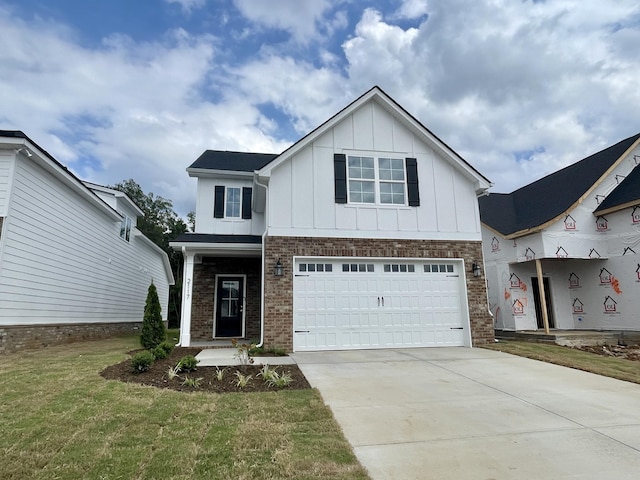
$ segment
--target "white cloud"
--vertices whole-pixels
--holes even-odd
[[[271,0],[267,1],[243,0],[233,0],[236,6],[245,17],[259,26],[288,31],[298,43],[307,43],[317,37],[316,33],[325,13],[331,6],[330,0]],[[339,25],[342,20],[339,16],[336,21]]]
[[[189,14],[194,10],[202,8],[206,5],[206,0],[163,0],[170,4],[179,4],[184,13]]]
[[[412,19],[419,18],[423,16],[428,13],[428,4],[427,0],[404,0],[399,8],[395,14],[396,17],[401,18],[405,18]]]
[[[636,45],[640,44],[640,6],[634,1],[609,2],[560,0],[552,2],[531,2],[447,0],[430,0],[427,20],[417,29],[403,29],[392,24],[375,10],[366,10],[356,28],[356,35],[343,44],[351,83],[363,89],[377,82],[452,147],[498,185],[498,191],[509,190],[562,167],[638,131],[637,112],[640,108],[640,93],[637,88],[640,69]],[[515,161],[516,153],[531,152],[529,160]]]
[[[640,65],[636,46],[640,44],[640,5],[635,1],[558,0],[545,2],[494,0],[407,0],[395,11],[364,10],[349,37],[345,32],[354,4],[339,10],[327,1],[235,2],[252,25],[223,15],[222,23],[230,23],[227,32],[245,32],[238,38],[197,35],[177,28],[150,42],[140,42],[125,34],[110,34],[96,49],[80,45],[77,33],[67,26],[37,18],[27,22],[0,6],[0,129],[20,129],[86,180],[109,184],[132,177],[147,190],[171,199],[182,214],[195,206],[194,182],[183,170],[206,148],[268,152],[279,152],[377,83],[442,139],[497,185],[496,191],[508,191],[639,131]],[[266,35],[253,37],[258,29],[288,31],[297,45],[264,44],[257,52],[235,56],[239,43],[270,38]],[[403,28],[393,23],[399,18],[422,19],[417,28]],[[182,3],[197,8],[197,1]],[[342,42],[342,50],[330,46]]]
[[[192,37],[182,30],[173,31],[159,43],[137,43],[123,35],[109,37],[99,49],[84,48],[73,42],[71,36],[61,36],[58,26],[40,22],[27,23],[0,10],[0,43],[7,47],[0,50],[0,105],[0,128],[21,130],[84,179],[109,185],[126,178],[134,178],[147,190],[172,199],[182,215],[195,206],[193,183],[183,170],[207,148],[238,149],[253,151],[279,151],[289,144],[268,138],[260,129],[267,122],[256,107],[241,97],[235,97],[233,104],[223,100],[215,103],[201,96],[201,89],[215,69],[215,39],[210,37]]]

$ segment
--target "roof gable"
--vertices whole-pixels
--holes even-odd
[[[490,194],[479,199],[481,221],[486,225],[504,235],[516,235],[538,229],[574,207],[589,191],[593,189],[622,158],[629,149],[634,147],[640,140],[640,133],[596,153],[509,194]]]
[[[622,208],[635,204],[640,203],[640,169],[637,165],[631,172],[603,201],[593,213],[604,214]]]
[[[396,118],[400,119],[401,123],[437,152],[441,153],[452,165],[463,173],[475,183],[477,192],[484,191],[490,187],[491,183],[464,159],[443,142],[383,91],[379,87],[375,86],[283,152],[272,161],[264,165],[258,172],[258,176],[269,177],[272,171],[281,164],[312,143],[322,135],[369,102],[375,102]]]

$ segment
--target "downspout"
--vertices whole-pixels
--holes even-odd
[[[265,189],[265,230],[262,235],[261,254],[261,258],[262,262],[261,267],[261,297],[260,321],[261,325],[260,332],[260,340],[256,347],[262,347],[264,343],[264,331],[265,327],[264,323],[265,297],[265,279],[266,275],[265,262],[265,242],[268,231],[268,207],[267,185],[259,182],[259,177],[255,171],[254,173],[254,182],[259,186]]]
[[[492,320],[493,324],[494,331],[495,333],[495,317],[491,309],[489,300],[489,296],[488,281],[486,271],[486,264],[484,256],[484,251],[482,247],[483,244],[482,239],[482,230],[481,231],[481,249],[482,267],[484,271],[483,275],[484,277],[485,289],[486,299],[487,311]],[[490,194],[486,188],[476,197],[478,198],[484,196],[489,196]],[[489,188],[494,185],[492,183]],[[497,341],[494,336],[494,341]],[[482,227],[480,225],[480,230]]]

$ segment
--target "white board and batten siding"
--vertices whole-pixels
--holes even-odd
[[[402,123],[375,102],[370,102],[344,119],[272,171],[269,183],[269,207],[274,214],[269,216],[269,234],[276,236],[320,236],[374,238],[422,238],[456,240],[480,240],[480,226],[477,201],[472,181],[459,170],[422,141]],[[336,204],[334,198],[334,153],[379,157],[416,158],[418,166],[420,207],[356,204]]]
[[[294,287],[294,351],[336,350],[452,346],[470,346],[471,342],[463,264],[461,260],[442,259],[350,258],[316,257],[317,258],[295,258]]]
[[[252,219],[230,218],[214,218],[214,204],[215,186],[220,185],[239,188],[246,187],[254,187],[251,177],[245,180],[224,178],[224,180],[204,177],[200,177],[197,182],[196,215],[195,223],[196,227],[196,233],[214,233],[224,235],[263,235],[265,227],[264,214],[252,211]]]
[[[3,230],[3,249],[0,261],[0,323],[5,325],[141,321],[148,287],[152,279],[158,289],[163,318],[167,319],[168,283],[167,275],[160,255],[135,235],[140,233],[134,229],[130,243],[120,238],[120,223],[67,187],[58,179],[30,160],[16,162],[8,214]]]

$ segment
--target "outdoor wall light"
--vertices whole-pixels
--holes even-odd
[[[479,264],[475,262],[473,262],[472,265],[472,272],[474,277],[480,277],[481,275],[481,269]]]
[[[279,276],[277,277],[283,276],[284,271],[284,267],[279,258],[274,268],[274,276]]]

